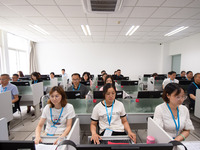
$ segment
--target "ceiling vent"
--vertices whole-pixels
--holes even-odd
[[[86,13],[114,13],[120,11],[121,8],[123,3],[123,0],[82,0],[83,6],[84,9]]]

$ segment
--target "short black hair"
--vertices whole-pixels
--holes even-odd
[[[186,71],[181,71],[181,74],[185,72]]]
[[[105,95],[107,92],[109,88],[113,88],[116,94],[116,89],[115,85],[108,83],[104,85],[103,90],[103,96],[105,100]]]
[[[88,78],[88,82],[90,78],[90,73],[88,72],[84,72],[82,75],[82,79],[84,82],[84,75],[87,74]]]
[[[121,71],[121,69],[117,69],[117,71]]]
[[[177,72],[173,71],[171,71],[167,73],[170,75],[171,75]]]
[[[106,72],[105,70],[102,70],[101,73]]]
[[[74,73],[70,76],[73,77],[74,75],[78,75],[80,79],[80,74],[78,73]]]
[[[55,75],[54,72],[51,72],[50,75],[52,74]]]
[[[62,69],[62,71],[65,71],[65,69]]]
[[[187,71],[187,73],[185,74],[194,73],[192,71]]]
[[[200,73],[196,73],[194,76],[195,79],[197,75],[200,75]]]
[[[9,78],[10,78],[9,74],[1,74],[1,76],[5,76]]]
[[[19,77],[19,75],[17,74],[13,74],[13,76]]]
[[[107,75],[106,71],[105,73],[102,74],[102,76]]]
[[[180,94],[181,92],[181,88],[183,90],[181,86],[182,85],[180,85],[176,83],[170,83],[166,85],[163,91],[163,93],[162,97],[165,102],[168,103],[170,102],[167,96],[173,94],[171,93],[176,92],[175,95],[176,96]]]
[[[152,76],[152,77],[157,76],[159,75],[157,73],[153,73]]]

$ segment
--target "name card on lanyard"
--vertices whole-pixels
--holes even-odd
[[[7,91],[7,87],[6,86],[4,90],[2,86],[1,88],[1,93],[2,93]]]
[[[106,103],[105,99],[104,101],[107,115],[107,119],[110,127],[111,122],[113,109],[114,105],[114,101],[113,101],[111,110],[110,117],[109,116],[107,107]],[[113,131],[111,129],[107,128],[106,129],[103,136],[111,136]]]

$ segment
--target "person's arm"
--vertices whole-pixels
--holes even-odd
[[[38,143],[43,141],[42,140],[40,136],[41,131],[44,124],[46,120],[45,118],[41,118],[37,126],[35,131],[36,135],[35,140],[35,144],[40,144]]]
[[[190,132],[190,130],[183,130],[180,135],[179,135],[174,139],[177,141],[183,141],[189,136]]]
[[[71,129],[72,125],[72,119],[68,119],[67,122],[67,126],[65,130],[59,138],[58,137],[54,143],[55,144],[57,144],[57,141],[61,138],[63,138],[67,136]]]
[[[18,101],[19,99],[18,95],[14,95],[14,100],[13,98],[12,103],[14,103]]]
[[[134,141],[135,144],[136,142],[136,134],[135,134],[132,132],[128,122],[126,118],[126,115],[125,117],[121,117],[122,124],[124,125],[124,129],[128,132],[128,136],[130,137],[132,141]]]
[[[190,98],[194,100],[196,99],[196,96],[192,94],[189,94]]]
[[[97,121],[91,121],[90,128],[92,134],[91,141],[93,140],[94,142],[94,144],[100,144],[99,139],[102,139],[96,132]]]

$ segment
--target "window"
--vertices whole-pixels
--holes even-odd
[[[28,57],[29,41],[25,39],[9,33],[7,33],[8,49],[9,63],[10,73],[11,75],[15,73],[20,70],[21,71],[25,74],[27,74],[29,73],[28,64]]]

